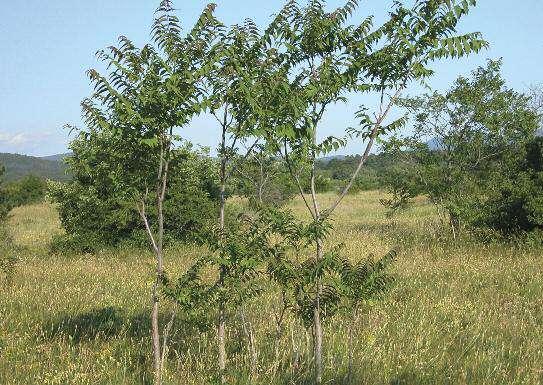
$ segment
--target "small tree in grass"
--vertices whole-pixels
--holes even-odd
[[[286,163],[312,221],[309,227],[309,239],[314,249],[312,260],[308,260],[303,295],[307,304],[303,315],[310,318],[313,334],[315,381],[319,385],[322,381],[323,318],[328,310],[337,303],[341,294],[333,285],[325,286],[324,281],[332,281],[335,274],[327,268],[337,256],[336,248],[327,249],[325,242],[331,228],[330,217],[345,197],[365,163],[377,138],[382,134],[402,126],[405,122],[405,118],[387,122],[393,108],[401,94],[411,82],[424,80],[433,73],[427,66],[436,59],[461,56],[477,51],[486,45],[478,33],[454,36],[458,23],[476,1],[418,0],[409,8],[395,1],[386,23],[374,28],[372,16],[368,17],[357,25],[349,25],[348,20],[359,4],[356,0],[347,1],[343,7],[327,12],[323,1],[311,0],[302,8],[294,0],[287,3],[265,32],[263,52],[268,63],[259,82],[261,86],[258,100],[254,103],[265,138]],[[315,166],[318,157],[342,147],[351,137],[365,140],[363,153],[354,172],[333,203],[328,207],[323,207],[317,195]],[[373,92],[379,96],[379,109],[372,115],[364,105],[357,114],[361,127],[347,130],[347,136],[320,138],[319,128],[325,113],[332,104],[346,100],[348,92]],[[294,162],[305,163],[310,171],[306,182]],[[305,183],[310,186],[308,195],[303,189]]]
[[[254,85],[257,80],[255,76],[260,65],[259,47],[257,43],[259,38],[257,26],[248,18],[243,25],[236,25],[227,30],[223,28],[220,37],[216,40],[212,50],[214,67],[205,80],[204,91],[208,98],[207,109],[217,121],[219,129],[218,135],[219,181],[219,216],[215,236],[208,237],[212,250],[217,253],[210,261],[218,268],[218,279],[216,283],[218,299],[217,335],[218,349],[218,365],[222,383],[226,381],[225,373],[227,364],[226,343],[226,330],[228,306],[231,299],[227,297],[240,289],[237,285],[239,269],[246,259],[251,257],[244,253],[236,253],[236,245],[239,241],[234,228],[229,228],[226,221],[227,185],[232,176],[236,174],[242,162],[250,155],[257,144],[257,140],[251,140],[254,133],[254,119],[250,109]],[[241,144],[245,145],[246,151],[240,155],[239,151]]]
[[[152,291],[151,325],[155,384],[160,384],[167,350],[168,326],[161,339],[159,313],[159,300],[164,271],[164,202],[167,192],[171,166],[180,153],[177,148],[181,138],[174,131],[187,125],[195,115],[201,111],[203,99],[201,89],[202,79],[209,70],[208,41],[216,33],[218,25],[212,14],[214,6],[206,7],[193,28],[183,37],[181,33],[181,27],[169,0],[163,0],[157,10],[152,29],[153,45],[149,44],[138,50],[127,37],[120,37],[118,46],[99,51],[97,56],[107,64],[108,76],[103,76],[95,70],[89,70],[88,75],[94,87],[94,94],[82,103],[84,118],[90,132],[99,131],[111,137],[111,146],[106,160],[108,172],[118,194],[124,196],[127,206],[136,206],[149,238],[156,261],[156,275]],[[147,202],[152,202],[156,209],[156,223],[150,223],[148,214]],[[80,135],[90,134],[84,131]]]
[[[530,228],[529,221],[522,217],[522,202],[538,188],[534,186],[528,187],[536,177],[519,178],[524,171],[529,171],[530,167],[523,164],[539,123],[535,104],[536,100],[507,87],[500,73],[501,60],[490,61],[484,66],[477,68],[470,77],[459,77],[447,93],[435,92],[421,96],[402,99],[399,104],[405,108],[413,119],[415,133],[408,135],[398,135],[390,139],[384,147],[386,153],[395,158],[398,165],[386,179],[388,188],[395,194],[394,199],[384,203],[393,208],[400,207],[416,195],[425,193],[445,214],[455,237],[461,224],[496,227],[507,233]],[[499,219],[500,215],[508,220]],[[505,198],[498,197],[503,193]]]

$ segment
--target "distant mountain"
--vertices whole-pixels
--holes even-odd
[[[3,179],[6,181],[10,181],[17,180],[27,175],[33,175],[59,181],[71,179],[66,173],[67,167],[64,162],[57,160],[49,160],[49,158],[56,157],[62,160],[65,154],[54,155],[50,157],[41,158],[17,154],[4,153],[0,153],[0,163],[5,167],[6,171]]]
[[[38,157],[41,159],[53,161],[62,161],[66,158],[72,155],[72,153],[65,153],[61,154],[57,154],[48,156]]]
[[[342,160],[346,158],[346,155],[333,155],[335,156],[330,156],[319,158],[318,161],[323,163],[327,163],[331,161],[332,160]]]

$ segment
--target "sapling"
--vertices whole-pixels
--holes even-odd
[[[349,20],[357,8],[358,0],[348,0],[344,6],[327,13],[324,1],[310,0],[302,7],[290,0],[266,30],[264,36],[266,61],[270,62],[260,80],[261,87],[258,102],[259,125],[267,132],[263,136],[287,164],[291,177],[298,188],[299,195],[312,219],[309,235],[314,249],[312,291],[304,291],[298,294],[312,300],[305,315],[311,317],[313,337],[315,383],[321,384],[323,372],[323,330],[322,321],[328,301],[335,304],[337,292],[327,290],[323,284],[327,271],[322,267],[334,252],[326,251],[325,239],[331,230],[330,217],[346,196],[369,156],[375,142],[380,136],[405,124],[405,117],[390,121],[394,105],[407,86],[414,81],[423,81],[434,72],[427,67],[435,58],[458,57],[477,51],[486,45],[478,33],[454,36],[458,23],[476,1],[418,0],[409,8],[398,2],[394,2],[387,21],[374,28],[373,17],[369,16],[356,25],[349,24]],[[325,208],[320,201],[316,189],[316,162],[319,157],[341,148],[352,138],[363,139],[363,151],[356,169],[331,205]],[[322,140],[319,130],[324,116],[330,106],[336,103],[346,101],[350,93],[369,93],[378,95],[379,107],[372,116],[364,105],[357,114],[361,127],[349,129],[344,137],[331,136]],[[310,172],[305,182],[294,161],[306,163]],[[309,194],[305,193],[303,185],[309,185]]]
[[[140,215],[154,254],[156,263],[154,283],[152,289],[151,333],[155,384],[161,384],[167,348],[167,338],[172,321],[166,326],[162,341],[160,336],[159,301],[164,271],[164,205],[172,162],[179,161],[177,147],[182,140],[175,132],[189,123],[193,117],[201,111],[204,99],[200,91],[202,80],[208,69],[208,37],[217,31],[217,24],[212,15],[213,7],[209,6],[203,11],[194,27],[185,37],[181,36],[181,27],[169,0],[163,0],[156,12],[151,34],[152,42],[139,49],[127,38],[121,35],[118,44],[96,54],[106,64],[108,75],[104,76],[94,69],[87,71],[95,92],[82,102],[84,120],[90,132],[100,132],[110,137],[110,153],[102,161],[120,194],[124,194],[127,205],[135,206]],[[156,223],[149,222],[148,204],[154,205],[156,210]],[[82,131],[79,135],[86,136],[88,132]]]

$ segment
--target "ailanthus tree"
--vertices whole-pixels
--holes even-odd
[[[182,161],[183,151],[178,151],[182,138],[176,133],[188,124],[194,116],[201,112],[206,100],[201,91],[203,80],[212,65],[209,60],[209,41],[218,30],[218,24],[213,15],[214,6],[210,5],[205,8],[193,28],[183,36],[178,18],[174,15],[171,1],[163,0],[156,12],[151,34],[152,42],[139,49],[126,37],[120,36],[118,45],[98,52],[97,56],[106,64],[107,76],[93,69],[87,71],[95,92],[82,102],[83,115],[87,128],[78,134],[85,137],[99,131],[102,137],[109,137],[110,149],[97,167],[105,167],[119,196],[123,196],[128,208],[136,208],[148,235],[156,260],[156,274],[152,292],[151,324],[155,384],[161,384],[163,368],[167,351],[168,326],[161,339],[159,313],[159,301],[164,272],[164,203],[173,162]],[[147,204],[155,205],[157,223],[150,223]]]
[[[478,32],[456,36],[456,28],[461,18],[466,15],[476,1],[432,0],[417,0],[409,7],[400,2],[393,2],[389,14],[389,19],[380,26],[375,26],[371,15],[355,26],[348,22],[358,6],[358,0],[348,0],[344,6],[328,12],[324,0],[309,0],[303,7],[295,1],[288,1],[264,33],[262,50],[265,64],[259,82],[261,86],[259,94],[252,104],[262,131],[261,135],[284,161],[312,220],[310,239],[314,249],[312,262],[305,265],[305,278],[311,290],[304,293],[310,315],[314,340],[314,363],[316,384],[321,384],[323,371],[322,358],[323,330],[322,321],[327,309],[338,300],[341,290],[333,285],[332,273],[327,268],[336,257],[335,247],[327,249],[326,238],[331,228],[330,217],[345,197],[365,163],[378,136],[404,125],[406,118],[390,121],[391,112],[403,91],[413,82],[426,80],[433,72],[428,65],[436,59],[461,57],[487,46]],[[322,205],[316,191],[316,162],[318,157],[344,146],[347,141],[355,138],[361,139],[362,155],[354,172],[333,203],[328,208]],[[346,101],[350,92],[371,93],[377,96],[380,106],[373,112],[363,105],[357,114],[360,124],[358,128],[347,129],[346,135],[322,138],[319,131],[323,117],[331,104]],[[303,175],[295,163],[307,165],[309,171],[308,176]],[[303,185],[309,185],[309,194],[305,193]]]
[[[242,25],[235,25],[228,29],[223,28],[221,36],[215,41],[211,53],[214,64],[206,79],[203,89],[208,98],[206,108],[216,120],[219,128],[218,133],[219,191],[219,216],[215,236],[209,236],[211,249],[216,253],[210,262],[218,268],[218,280],[215,285],[218,291],[218,314],[217,327],[218,349],[218,364],[222,382],[225,382],[225,373],[227,361],[226,350],[226,329],[228,306],[231,296],[237,296],[234,292],[239,291],[239,267],[251,257],[247,254],[234,252],[236,243],[240,241],[234,228],[228,228],[226,221],[227,185],[231,177],[235,175],[241,164],[252,152],[257,143],[254,138],[254,116],[251,112],[250,106],[260,58],[257,42],[260,36],[256,25],[248,18]],[[242,145],[246,146],[245,151],[241,151]]]

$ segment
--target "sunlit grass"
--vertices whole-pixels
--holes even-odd
[[[393,269],[398,282],[386,298],[361,314],[355,325],[356,347],[354,384],[543,384],[543,273],[542,250],[518,249],[507,245],[479,243],[466,237],[453,241],[431,205],[420,198],[413,209],[389,219],[379,202],[379,192],[365,192],[347,197],[334,218],[336,233],[331,236],[330,243],[345,243],[344,252],[351,259],[365,258],[370,253],[379,256],[394,248],[400,252]],[[12,286],[0,289],[0,384],[144,384],[150,382],[149,296],[153,273],[152,254],[136,250],[105,251],[96,255],[53,256],[48,254],[47,245],[53,234],[60,232],[57,215],[52,205],[42,204],[15,209],[9,221],[10,230],[16,242],[27,247],[28,252],[22,256]],[[246,312],[256,332],[260,371],[257,379],[249,380],[247,346],[238,316],[234,314],[229,328],[230,378],[233,383],[292,384],[304,383],[307,373],[309,334],[290,319],[280,342],[280,368],[276,372],[273,351],[273,306],[276,296],[270,291],[249,305]],[[214,330],[198,333],[178,322],[166,371],[167,384],[202,384],[211,382],[215,366]],[[342,384],[347,366],[346,336],[349,325],[344,318],[338,317],[325,325],[326,383]],[[166,269],[173,276],[184,269],[201,250],[191,245],[167,251]],[[320,196],[323,207],[335,198],[333,193]],[[291,206],[296,213],[303,215],[303,203],[296,201]]]

